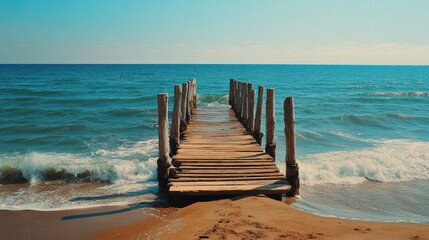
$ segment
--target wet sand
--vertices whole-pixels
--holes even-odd
[[[90,239],[99,232],[128,225],[142,220],[155,214],[159,216],[163,212],[169,209],[163,209],[128,206],[115,206],[113,207],[100,207],[75,210],[53,211],[8,211],[4,210],[0,211],[0,239],[44,239],[49,240],[66,239]]]
[[[397,223],[388,223],[348,220],[336,218],[322,217],[306,213],[296,209],[282,202],[262,196],[255,197],[242,197],[206,202],[199,202],[169,213],[163,216],[157,215],[124,227],[117,228],[99,233],[94,239],[414,239],[429,239],[429,224]]]

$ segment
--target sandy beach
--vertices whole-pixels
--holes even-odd
[[[161,215],[163,211],[169,211],[175,209],[167,209],[163,208],[159,210],[156,208],[138,208],[126,206],[114,206],[110,207],[99,207],[73,210],[55,211],[12,211],[0,210],[0,239],[42,239],[51,240],[61,239],[65,240],[70,239],[90,239],[99,232],[121,227],[138,222],[154,214]]]
[[[241,197],[205,202],[198,202],[165,215],[156,215],[124,227],[120,227],[99,233],[94,239],[230,239],[415,239],[429,239],[429,224],[399,223],[387,223],[351,220],[317,216],[300,211],[283,202],[273,200],[264,196],[253,196],[251,197]]]
[[[429,239],[429,224],[399,223],[388,223],[350,220],[335,218],[322,217],[304,212],[296,209],[287,203],[290,199],[284,198],[282,202],[261,196],[238,197],[211,201],[197,202],[181,208],[162,206],[131,207],[127,206],[100,207],[75,210],[55,211],[0,211],[0,239],[146,239],[414,239]]]

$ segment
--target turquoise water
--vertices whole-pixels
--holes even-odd
[[[121,202],[129,195],[152,199],[156,192],[157,123],[156,94],[163,91],[173,96],[173,86],[193,77],[197,78],[198,107],[214,107],[228,104],[227,96],[230,78],[246,81],[276,89],[276,133],[278,164],[284,170],[285,139],[283,133],[282,102],[288,96],[294,96],[296,109],[297,149],[302,185],[302,201],[295,205],[305,210],[327,215],[379,220],[429,222],[429,214],[425,202],[429,193],[429,66],[345,66],[323,65],[0,65],[0,168],[3,175],[0,190],[0,207],[4,209],[46,209],[76,207],[105,203],[101,201],[70,201],[86,195],[121,194]],[[385,204],[395,206],[395,200],[383,202],[398,186],[404,189],[415,189],[407,192],[408,197],[415,200],[412,207],[403,209],[401,213],[383,218],[375,211],[364,214],[354,206],[372,204],[377,206]],[[110,183],[84,195],[71,189],[66,197],[53,199],[42,190],[35,191],[33,187],[48,184],[46,180],[63,180],[69,183],[92,182],[105,182]],[[355,199],[346,197],[351,194],[357,196],[375,189],[381,193],[365,204],[355,200],[338,209],[334,207],[341,201],[317,201],[330,188],[331,199]],[[417,205],[423,209],[417,217],[411,208]],[[23,185],[6,183],[6,181],[30,182]],[[13,181],[4,177],[6,173],[15,177]],[[397,208],[389,207],[386,212],[395,212]],[[344,191],[344,188],[360,189],[358,191]],[[398,204],[403,204],[405,200],[398,196]],[[114,197],[107,203],[115,203]],[[417,181],[422,184],[410,184]]]

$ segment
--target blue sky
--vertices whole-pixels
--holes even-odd
[[[243,0],[150,0],[0,0],[0,63],[283,63],[394,64],[429,64],[429,0],[312,0],[281,1]]]

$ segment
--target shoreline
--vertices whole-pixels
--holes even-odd
[[[294,199],[284,198],[282,202],[259,195],[260,196],[236,197],[210,201],[196,202],[185,207],[179,208],[157,205],[145,205],[111,206],[69,210],[51,211],[9,210],[0,210],[0,235],[6,239],[174,239],[313,239],[378,239],[382,238],[397,239],[429,239],[429,224],[404,222],[379,222],[364,220],[356,220],[322,216],[306,212],[290,205]]]

